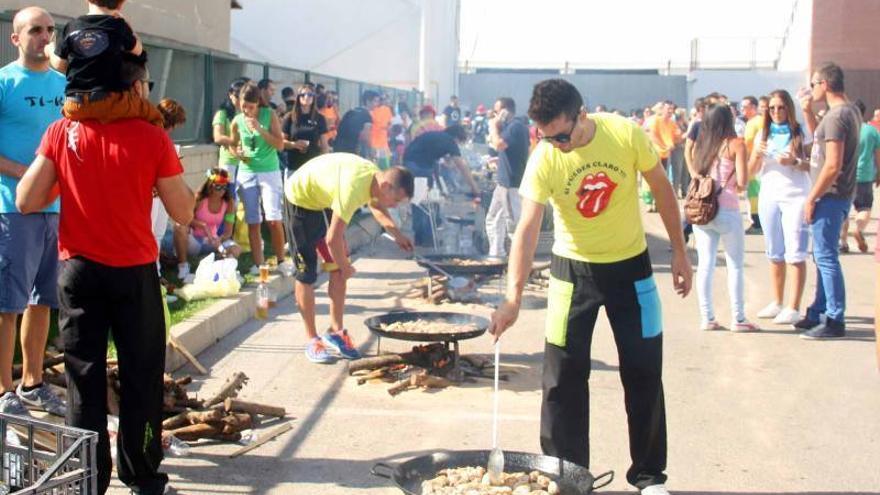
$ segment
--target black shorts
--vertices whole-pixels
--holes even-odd
[[[856,191],[853,205],[856,211],[871,211],[873,204],[873,182],[857,182],[856,187]]]
[[[293,259],[296,271],[295,277],[297,281],[307,284],[313,284],[317,281],[318,273],[317,267],[319,253],[325,263],[331,263],[332,259],[327,248],[325,239],[332,214],[330,210],[320,211],[310,210],[287,203],[289,225],[288,234],[290,241],[290,254]]]

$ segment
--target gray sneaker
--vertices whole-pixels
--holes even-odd
[[[62,417],[66,417],[66,404],[46,385],[44,384],[38,388],[28,392],[23,391],[21,384],[16,390],[16,393],[24,405],[29,407],[42,409],[50,414]]]
[[[23,404],[18,396],[13,392],[8,392],[0,396],[0,413],[17,416],[31,417],[31,414]]]

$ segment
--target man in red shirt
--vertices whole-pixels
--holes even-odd
[[[117,463],[119,479],[138,494],[162,494],[169,478],[158,470],[163,455],[161,432],[165,343],[165,326],[159,281],[155,266],[158,253],[151,229],[152,190],[155,186],[170,217],[184,226],[191,222],[195,197],[182,178],[183,169],[170,139],[162,129],[140,119],[126,119],[105,124],[92,120],[78,122],[62,119],[52,124],[44,135],[37,156],[17,188],[17,206],[23,213],[38,211],[60,194],[64,208],[59,220],[59,325],[65,348],[65,366],[69,384],[67,421],[70,425],[100,433],[97,452],[98,494],[107,492],[112,468],[106,418],[106,364],[108,332],[112,332],[118,355],[121,385],[124,399],[120,404],[119,454]],[[121,68],[124,78],[138,96],[148,98],[149,80],[144,59],[126,60]]]

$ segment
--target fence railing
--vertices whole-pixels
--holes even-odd
[[[236,78],[247,77],[255,81],[266,78],[273,79],[278,89],[275,96],[276,103],[281,104],[281,89],[287,86],[296,87],[306,82],[321,84],[328,90],[335,90],[339,95],[339,109],[341,114],[358,105],[362,92],[369,89],[375,90],[388,96],[390,104],[396,109],[399,102],[406,102],[413,114],[417,114],[417,107],[424,101],[421,93],[415,90],[405,90],[345,79],[329,75],[239,58],[205,48],[190,46],[143,35],[144,46],[149,55],[150,76],[155,85],[150,99],[157,102],[164,97],[174,98],[183,105],[187,113],[187,123],[174,131],[173,137],[176,142],[184,144],[206,143],[212,141],[211,121],[215,112],[226,97],[229,84]],[[18,57],[17,49],[8,42],[12,31],[11,12],[0,13],[0,66],[4,66]],[[59,33],[67,19],[60,17],[56,19],[56,28]]]

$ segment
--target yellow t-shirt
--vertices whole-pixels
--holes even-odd
[[[288,180],[285,193],[287,200],[291,203],[309,210],[320,211],[329,208],[346,223],[350,222],[353,215],[361,207],[369,203],[372,197],[371,186],[374,177],[379,171],[375,164],[356,155],[347,153],[329,153],[310,160],[296,171]]]
[[[680,135],[680,130],[675,121],[671,119],[667,120],[659,116],[651,122],[650,130],[655,136],[665,147],[670,149],[674,147]],[[670,152],[657,148],[657,151],[661,158],[669,158]]]
[[[544,142],[540,143],[530,157],[519,191],[524,198],[543,204],[550,202],[554,209],[555,227],[553,253],[562,257],[593,263],[611,263],[631,258],[643,252],[647,247],[638,200],[638,172],[646,172],[658,165],[658,156],[644,131],[636,124],[622,117],[611,114],[594,114],[590,116],[596,124],[596,133],[590,144],[565,153]]]
[[[744,141],[747,149],[748,157],[750,157],[754,146],[755,141],[759,133],[763,130],[764,124],[764,120],[762,116],[758,115],[749,120],[746,124],[744,132]]]

